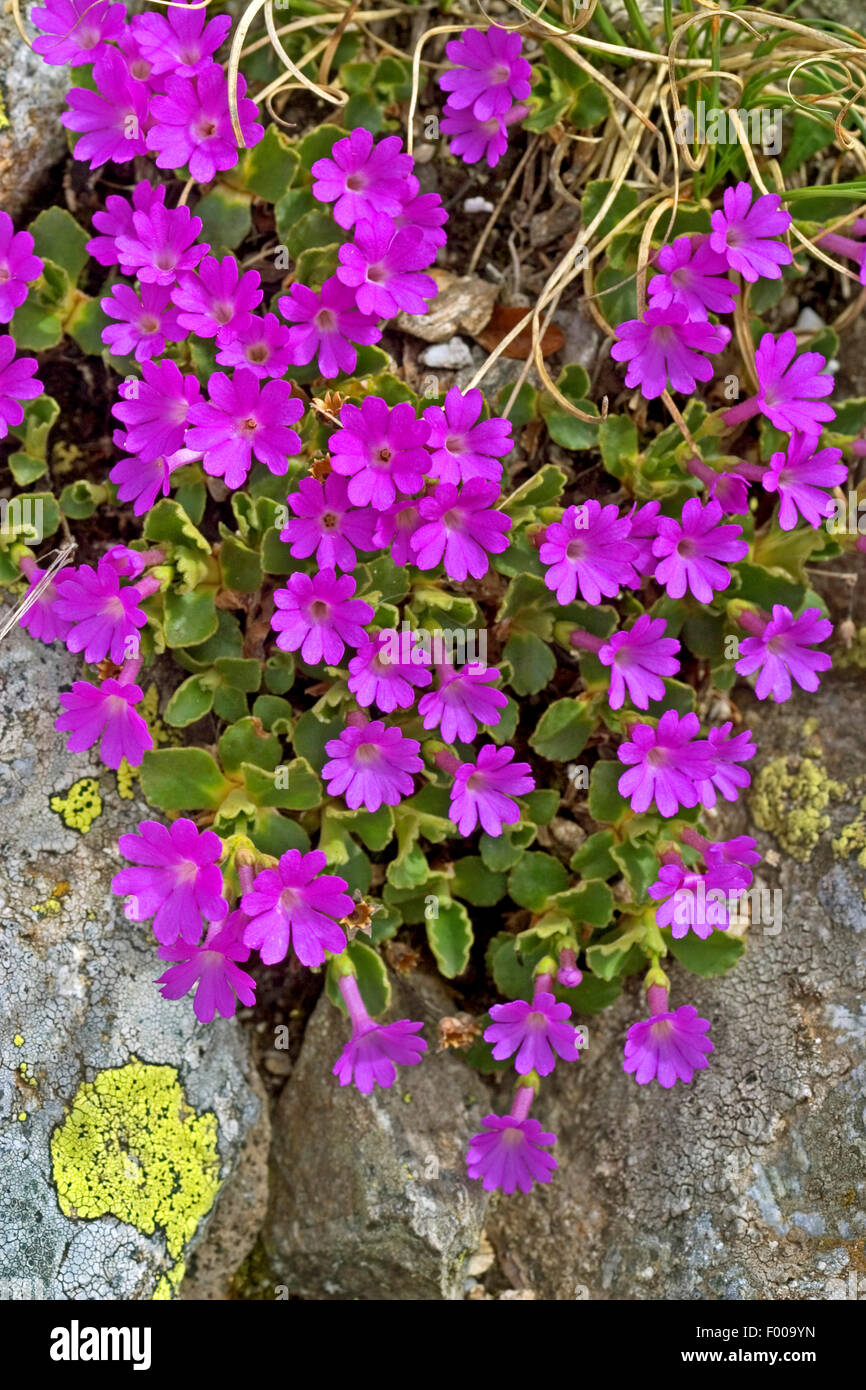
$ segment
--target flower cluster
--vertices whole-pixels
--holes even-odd
[[[447,93],[440,129],[450,137],[449,151],[469,165],[484,159],[493,169],[507,149],[509,128],[526,117],[529,108],[523,104],[530,94],[530,65],[522,55],[522,36],[492,24],[485,32],[472,27],[463,30],[459,39],[446,43],[446,54],[452,65],[438,79],[440,88]]]

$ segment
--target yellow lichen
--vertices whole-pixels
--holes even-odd
[[[762,768],[756,777],[749,800],[753,818],[757,826],[773,834],[783,849],[795,859],[805,862],[830,822],[826,809],[832,797],[841,797],[846,793],[844,785],[828,777],[823,766],[812,758],[805,757],[800,759],[780,756]]]
[[[24,1042],[24,1037],[19,1034],[15,1034],[13,1038],[13,1043],[15,1047],[19,1047],[23,1046]]]
[[[187,1104],[175,1067],[145,1064],[134,1058],[124,1067],[102,1070],[93,1082],[80,1085],[68,1115],[52,1136],[51,1149],[53,1175],[62,1212],[75,1219],[92,1219],[110,1213],[148,1236],[159,1226],[165,1233],[167,1253],[176,1261],[213,1203],[220,1185],[216,1117],[211,1111],[199,1115]],[[160,1282],[155,1298],[170,1297]],[[180,1281],[182,1270],[172,1279],[173,1270],[168,1273],[172,1285]]]
[[[51,809],[61,815],[67,827],[78,830],[83,834],[87,833],[93,823],[102,813],[103,806],[98,784],[94,778],[86,777],[71,786],[66,796],[53,796],[50,801]]]
[[[134,799],[134,782],[138,775],[137,771],[131,768],[125,757],[121,762],[116,774],[116,782],[118,795],[123,799]]]

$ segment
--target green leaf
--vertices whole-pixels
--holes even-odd
[[[533,989],[533,968],[544,952],[544,945],[536,948],[535,953],[520,953],[516,937],[507,932],[500,932],[492,939],[487,948],[486,963],[500,993],[510,1000],[531,998]]]
[[[556,663],[552,649],[533,632],[513,632],[502,653],[502,659],[510,664],[511,670],[510,685],[518,695],[534,694],[545,688],[555,673]]]
[[[195,215],[201,218],[203,225],[199,240],[210,243],[210,255],[221,257],[227,252],[235,250],[250,232],[252,223],[249,196],[218,182],[211,192],[199,200],[194,209]]]
[[[745,943],[740,937],[734,936],[728,931],[715,931],[703,941],[692,932],[677,940],[670,937],[670,933],[667,929],[663,934],[674,957],[687,969],[701,976],[708,977],[724,974],[734,966],[745,949]]]
[[[598,439],[605,468],[611,474],[621,480],[636,470],[639,456],[639,447],[637,429],[632,419],[626,416],[616,415],[608,417],[599,424]]]
[[[336,820],[344,823],[347,829],[358,836],[367,848],[375,852],[380,852],[387,848],[394,835],[394,815],[391,807],[383,805],[374,813],[363,810],[342,810],[335,808],[329,808],[329,815]]]
[[[617,874],[621,869],[612,856],[612,847],[615,842],[614,834],[609,829],[592,834],[574,854],[570,863],[571,870],[585,879],[607,879]]]
[[[365,1007],[370,1015],[375,1017],[383,1013],[389,1006],[391,998],[391,987],[386,968],[378,952],[371,946],[357,938],[346,946],[346,952],[355,969],[358,987]],[[326,991],[331,1002],[345,1014],[346,1007],[339,989],[337,969],[332,960],[328,966],[326,981]]]
[[[551,761],[567,762],[575,758],[585,747],[595,725],[595,718],[586,702],[570,697],[555,701],[546,709],[529,741],[531,747],[541,756]]]
[[[611,851],[611,855],[624,875],[632,891],[633,899],[637,904],[646,900],[648,887],[657,879],[659,867],[656,851],[651,846],[630,841],[614,847]]]
[[[474,935],[471,921],[465,907],[460,903],[452,901],[439,903],[437,916],[427,918],[427,937],[441,974],[449,979],[462,975],[468,966]]]
[[[524,853],[507,878],[509,894],[517,904],[537,912],[542,910],[551,896],[564,890],[568,881],[567,871],[559,860],[548,854],[540,852]]]
[[[593,233],[594,238],[600,239],[613,229],[622,218],[636,207],[638,202],[638,193],[629,186],[622,186],[617,192],[608,210]],[[583,225],[586,227],[593,222],[609,193],[613,183],[609,179],[589,181],[583,194],[582,213]]]
[[[230,775],[239,772],[243,764],[248,763],[271,772],[278,766],[282,757],[282,746],[279,738],[265,732],[253,717],[247,716],[225,730],[219,740],[218,751],[223,768]]]
[[[640,945],[644,932],[644,925],[642,921],[627,920],[625,924],[616,926],[586,949],[586,961],[593,974],[603,980],[609,981],[632,968],[638,968],[644,957]]]
[[[27,453],[21,451],[10,454],[7,461],[16,483],[20,487],[26,487],[45,474],[47,467],[45,458],[36,458]]]
[[[477,906],[492,906],[506,894],[507,882],[504,872],[494,872],[488,868],[480,856],[467,856],[455,861],[452,890],[455,895]]]
[[[522,856],[524,849],[522,845],[515,844],[509,829],[505,827],[501,836],[493,837],[483,831],[479,840],[480,855],[487,868],[495,872],[506,872],[516,864]]]
[[[324,745],[329,741],[337,737],[345,727],[345,719],[337,718],[326,721],[320,719],[311,711],[307,711],[298,718],[294,731],[292,742],[296,753],[307,760],[319,772],[328,758]]]
[[[243,593],[255,593],[260,589],[263,579],[262,568],[258,552],[245,545],[234,535],[223,527],[223,536],[219,556],[223,582],[226,588]]]
[[[274,123],[266,127],[265,134],[261,141],[245,155],[238,177],[243,186],[270,203],[276,203],[286,193],[300,167],[300,157],[297,149],[293,147],[288,138]]]
[[[65,516],[75,520],[85,519],[91,516],[99,505],[108,499],[108,491],[105,485],[95,483],[80,477],[75,482],[68,484],[63,488],[59,500],[60,507]]]
[[[275,809],[271,808],[259,809],[255,820],[248,833],[256,848],[262,852],[278,858],[290,849],[297,849],[304,853],[310,850],[310,839],[301,826]]]
[[[247,659],[235,657],[217,657],[214,662],[216,669],[226,684],[236,689],[250,693],[258,691],[260,687],[262,671],[261,664],[258,660],[251,658]]]
[[[288,701],[279,696],[267,694],[262,694],[254,702],[252,710],[253,715],[261,721],[265,729],[269,732],[273,731],[283,735],[290,735],[293,723],[293,714],[292,707]]]
[[[552,820],[559,806],[560,796],[555,789],[540,789],[529,793],[519,798],[520,803],[525,806],[527,815],[523,819],[528,818],[535,825],[546,825]]]
[[[164,748],[145,752],[141,767],[140,779],[143,792],[148,801],[166,811],[217,809],[232,789],[231,784],[225,779],[212,755],[205,750],[197,748]]]
[[[338,126],[326,123],[315,127],[303,138],[297,146],[301,168],[308,171],[315,161],[330,156],[333,145],[338,139],[345,138],[345,131]]]
[[[88,261],[87,243],[90,236],[71,215],[68,211],[58,206],[52,206],[40,212],[28,229],[34,240],[34,251],[41,258],[51,260],[64,268],[73,284]]]
[[[194,647],[213,636],[217,632],[218,623],[213,590],[201,589],[183,593],[168,589],[165,595],[165,632],[166,642],[169,647]]]
[[[65,331],[85,354],[93,356],[101,356],[105,345],[102,339],[102,333],[109,323],[109,319],[102,309],[100,300],[81,295],[72,312],[65,321]]]
[[[304,758],[297,758],[279,766],[272,773],[251,763],[244,763],[243,770],[246,789],[257,805],[263,807],[275,807],[288,810],[308,810],[320,805],[322,798],[321,782]]]
[[[194,675],[187,678],[173,693],[166,707],[163,717],[166,723],[174,727],[186,727],[206,715],[212,708],[214,697],[214,690],[212,685],[204,682],[201,676]]]
[[[601,879],[591,879],[550,897],[550,910],[564,912],[574,923],[588,923],[595,927],[606,926],[611,919],[614,909],[613,895],[607,884]]]
[[[617,783],[626,770],[624,765],[616,762],[602,760],[596,763],[590,775],[589,804],[590,814],[594,820],[605,823],[616,824],[629,808],[629,803],[618,794]]]
[[[573,989],[563,989],[559,986],[555,991],[557,998],[564,1000],[570,1004],[574,1014],[593,1014],[601,1012],[616,1000],[623,989],[619,980],[606,981],[585,970],[580,986]]]

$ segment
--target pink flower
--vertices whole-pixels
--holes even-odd
[[[421,499],[418,507],[421,524],[410,539],[415,563],[422,570],[433,569],[443,561],[447,573],[453,580],[462,581],[470,575],[480,579],[489,569],[488,555],[505,552],[509,543],[506,534],[512,523],[510,518],[491,506],[500,495],[499,485],[476,477],[458,488],[450,483],[439,483],[432,494]]]
[[[528,107],[520,105],[511,108],[504,117],[493,116],[481,122],[470,110],[457,110],[447,101],[440,125],[440,132],[450,136],[449,153],[461,159],[464,163],[473,164],[484,158],[490,168],[495,168],[508,146],[508,128],[525,117],[529,111]]]
[[[712,808],[716,802],[716,790],[728,803],[736,800],[740,790],[748,786],[751,780],[750,775],[740,764],[751,759],[757,751],[750,730],[744,730],[736,735],[732,735],[733,724],[730,720],[719,728],[708,730],[708,740],[711,762],[708,774],[699,786],[700,801],[706,808]]]
[[[770,617],[744,612],[739,620],[753,635],[740,641],[740,659],[735,666],[737,673],[744,676],[759,672],[755,690],[758,699],[763,700],[771,696],[775,703],[785,702],[792,695],[792,679],[804,690],[813,692],[819,688],[818,672],[830,669],[833,663],[828,653],[809,650],[812,646],[831,637],[833,624],[823,617],[819,608],[808,608],[796,620],[788,607],[776,604]]]
[[[235,336],[221,346],[216,358],[218,365],[235,368],[243,365],[260,378],[283,378],[288,370],[291,356],[289,346],[291,331],[288,327],[280,323],[275,314],[267,313],[262,317],[250,313],[243,325],[236,324],[234,330]]]
[[[651,1014],[649,1020],[639,1020],[628,1029],[623,1070],[634,1075],[638,1085],[644,1085],[655,1079],[664,1089],[669,1089],[679,1080],[685,1083],[691,1082],[695,1072],[708,1066],[707,1055],[713,1051],[713,1044],[706,1035],[709,1024],[708,1020],[699,1018],[694,1006],[684,1005],[673,1011],[667,1011],[667,990],[660,986],[651,986],[648,992]]]
[[[659,700],[665,695],[663,676],[674,676],[680,667],[676,654],[681,647],[678,640],[664,636],[667,624],[665,618],[653,619],[647,614],[641,614],[630,629],[614,633],[599,649],[598,656],[602,664],[611,668],[608,702],[611,709],[620,709],[625,701],[626,693],[636,708],[646,710],[650,700]]]
[[[791,223],[790,213],[781,208],[779,194],[764,194],[752,202],[754,194],[749,182],[740,182],[733,188],[726,188],[723,197],[723,210],[714,211],[711,216],[712,231],[709,240],[711,250],[724,256],[731,270],[740,272],[746,281],[753,283],[760,278],[780,279],[782,266],[792,263],[792,253],[786,244],[775,239],[786,231]]]
[[[841,463],[842,450],[834,447],[815,449],[817,441],[815,434],[794,433],[786,451],[773,453],[769,466],[762,479],[762,487],[769,492],[778,491],[780,502],[778,517],[780,529],[791,532],[796,526],[800,516],[814,529],[819,529],[821,521],[834,515],[834,501],[825,490],[843,483],[848,476],[848,466]]]
[[[715,769],[709,742],[696,738],[700,729],[698,718],[693,712],[680,717],[675,710],[668,710],[661,717],[656,728],[640,723],[631,729],[631,741],[624,741],[617,750],[618,760],[629,767],[618,780],[619,795],[631,799],[631,810],[636,813],[646,812],[654,800],[660,815],[667,818],[675,815],[680,807],[692,808],[701,801],[708,806],[714,804],[715,796],[711,786],[704,800],[707,776]]]
[[[0,323],[6,323],[12,318],[14,311],[24,303],[28,294],[28,283],[37,280],[44,268],[42,260],[33,254],[34,244],[32,235],[26,231],[15,233],[11,218],[4,212],[0,211]]]
[[[100,301],[104,314],[118,322],[107,326],[102,333],[102,340],[114,355],[121,356],[134,354],[136,361],[144,361],[163,354],[167,341],[176,342],[182,341],[186,335],[178,320],[178,314],[171,304],[169,287],[143,282],[139,294],[125,284],[114,284],[111,294]]]
[[[518,1000],[491,1007],[490,1016],[493,1021],[484,1031],[484,1039],[493,1045],[493,1058],[503,1060],[516,1054],[515,1069],[522,1077],[534,1071],[541,1077],[553,1073],[557,1056],[567,1061],[577,1061],[579,1057],[574,1024],[569,1023],[572,1008],[566,1003],[557,1003],[550,990],[540,989],[538,980],[532,1001]]]
[[[424,445],[429,433],[429,424],[416,418],[412,404],[402,402],[391,408],[378,396],[366,396],[359,407],[347,402],[340,410],[341,429],[330,437],[329,446],[333,471],[349,478],[348,498],[356,506],[370,505],[379,512],[393,504],[398,493],[413,494],[421,490],[430,460]]]
[[[125,6],[120,3],[110,3],[106,0],[48,0],[44,6],[31,8],[30,21],[43,32],[33,41],[33,49],[49,65],[85,66],[108,52],[107,43],[117,41],[123,32],[125,24]]]
[[[283,960],[291,943],[300,962],[307,966],[320,966],[325,960],[325,951],[341,953],[346,945],[344,933],[335,920],[348,916],[355,906],[347,891],[347,883],[342,877],[322,874],[327,862],[326,855],[320,851],[305,853],[293,848],[281,856],[277,867],[263,870],[256,876],[251,890],[242,895],[241,910],[250,919],[244,931],[244,944],[258,950],[265,965]]]
[[[208,255],[195,272],[182,272],[171,292],[172,300],[179,311],[178,318],[182,328],[200,338],[216,338],[217,345],[223,345],[245,330],[250,321],[250,311],[260,304],[263,296],[259,271],[249,270],[241,274],[235,257],[229,254],[221,261]]]
[[[81,134],[73,150],[75,160],[90,160],[91,170],[109,161],[122,164],[146,152],[145,129],[148,116],[148,94],[145,86],[132,78],[124,58],[115,50],[107,50],[95,62],[93,72],[96,89],[72,88],[67,97],[70,109],[59,117],[62,125]]]
[[[712,365],[703,354],[721,352],[730,339],[730,330],[723,325],[688,321],[687,310],[680,304],[671,304],[666,309],[648,307],[641,319],[626,321],[617,328],[617,340],[610,351],[615,361],[630,363],[624,380],[628,388],[639,387],[645,399],[651,400],[660,396],[670,383],[671,390],[687,393],[694,391],[697,381],[709,381],[713,374]]]
[[[429,193],[421,194],[419,180],[411,174],[405,181],[404,189],[405,199],[401,211],[393,220],[396,230],[409,226],[415,227],[421,230],[427,244],[429,257],[428,264],[433,262],[438,248],[446,245],[447,235],[443,227],[448,218],[448,214],[443,205],[441,197],[438,193]]]
[[[300,479],[297,492],[288,494],[287,505],[294,514],[280,535],[280,539],[290,545],[292,557],[305,559],[314,553],[318,568],[353,571],[357,562],[356,549],[368,551],[374,549],[372,536],[375,517],[369,508],[354,508],[349,501],[347,479],[332,471],[323,483],[312,477]]]
[[[58,731],[71,733],[66,745],[69,752],[81,752],[89,748],[101,738],[100,755],[107,767],[118,769],[125,758],[130,767],[140,766],[144,752],[153,748],[153,740],[146,723],[134,707],[144,696],[139,686],[108,678],[97,688],[89,682],[75,682],[70,692],[60,692],[59,701],[64,710],[54,724]]]
[[[482,1122],[484,1129],[471,1140],[467,1153],[467,1168],[469,1179],[481,1180],[485,1191],[500,1190],[510,1196],[518,1188],[525,1194],[530,1192],[534,1182],[549,1184],[557,1163],[545,1149],[556,1142],[556,1134],[542,1130],[540,1123],[528,1114],[534,1095],[532,1084],[520,1084],[510,1113],[502,1117],[492,1114],[485,1116]]]
[[[545,576],[545,586],[555,592],[559,603],[565,605],[574,601],[579,589],[582,599],[593,605],[600,604],[602,596],[614,598],[622,584],[637,587],[640,581],[633,567],[639,551],[630,541],[631,522],[628,517],[621,517],[615,504],[602,505],[593,497],[580,505],[567,508],[560,522],[551,523],[546,529],[539,553],[542,564],[549,567]]]
[[[787,433],[800,432],[811,435],[820,435],[823,424],[835,418],[835,410],[820,399],[833,391],[833,377],[822,370],[827,363],[820,353],[807,352],[795,359],[797,346],[794,331],[785,331],[776,340],[771,333],[764,334],[755,355],[759,389],[755,396],[737,404],[724,413],[724,422],[729,428],[759,413],[764,414],[776,428]]]
[[[221,66],[215,62],[194,78],[168,76],[164,77],[165,95],[154,95],[149,106],[154,122],[147,134],[147,149],[155,155],[158,168],[179,169],[188,165],[191,177],[202,184],[210,181],[218,171],[231,169],[237,163],[238,151],[228,106],[226,75]],[[238,118],[246,149],[255,145],[263,138],[264,128],[254,120],[258,110],[254,102],[244,96],[246,85],[244,77],[238,74]]]
[[[289,576],[286,588],[275,590],[274,601],[279,611],[272,616],[271,625],[278,634],[276,641],[279,648],[286,651],[300,651],[302,660],[312,667],[324,662],[328,665],[337,665],[342,659],[346,644],[357,649],[366,641],[364,625],[372,620],[374,610],[368,603],[352,597],[356,589],[355,579],[348,575],[337,577],[333,569],[322,569],[312,577],[302,572],[297,572]]]
[[[427,1046],[423,1039],[416,1036],[424,1024],[403,1019],[389,1024],[376,1024],[365,1009],[355,975],[339,975],[338,983],[352,1026],[352,1035],[333,1069],[342,1087],[353,1082],[362,1094],[369,1095],[375,1083],[386,1089],[392,1087],[396,1079],[395,1065],[418,1065]]]
[[[335,202],[334,217],[338,225],[346,230],[359,221],[377,213],[393,217],[399,215],[407,198],[406,180],[413,170],[412,156],[401,152],[402,141],[396,136],[388,136],[374,143],[372,133],[358,126],[347,138],[338,140],[332,148],[330,157],[317,160],[312,166],[314,198],[324,202]]]
[[[117,240],[120,236],[135,237],[133,217],[136,211],[148,213],[155,204],[163,204],[166,190],[164,185],[153,186],[145,180],[138,183],[133,191],[132,203],[119,195],[112,194],[107,197],[105,210],[94,213],[92,220],[94,229],[102,234],[87,242],[87,252],[103,266],[121,265],[122,273],[132,275],[136,274],[136,262],[124,263],[118,252]]]
[[[66,567],[59,571],[43,590],[39,598],[19,617],[19,625],[26,630],[33,639],[49,644],[58,638],[64,640],[72,624],[56,615],[54,606],[57,595],[56,585],[58,580],[74,573],[74,569]],[[19,562],[21,569],[28,581],[28,587],[25,598],[31,595],[47,572],[38,567],[29,556],[24,555]]]
[[[691,932],[702,940],[709,938],[715,930],[727,930],[730,924],[730,912],[736,905],[740,893],[746,889],[750,875],[735,864],[710,864],[704,873],[686,868],[679,856],[660,866],[658,879],[647,888],[648,896],[661,904],[656,910],[656,921],[659,928],[670,927],[673,939],[682,939]]]
[[[57,581],[57,597],[55,606],[57,617],[70,623],[70,628],[65,640],[69,652],[84,651],[84,660],[89,663],[99,662],[107,656],[117,665],[138,654],[138,630],[146,624],[146,615],[139,606],[141,596],[135,586],[121,587],[117,568],[105,559],[101,559],[95,571],[90,565],[83,565]]]
[[[223,876],[218,864],[224,847],[219,836],[210,830],[200,831],[191,819],[181,817],[167,827],[156,821],[146,820],[139,823],[137,832],[121,835],[118,842],[120,853],[136,867],[122,869],[112,880],[112,892],[131,897],[124,910],[129,921],[140,922],[152,917],[154,933],[159,942],[169,946],[179,938],[192,945],[201,938],[202,916],[211,922],[223,921],[228,911],[228,903],[223,896]]]
[[[502,460],[513,448],[511,421],[500,417],[480,421],[483,404],[482,392],[476,388],[463,393],[455,386],[447,392],[444,407],[432,406],[424,410],[424,418],[430,426],[430,436],[426,444],[432,455],[431,475],[449,483],[466,482],[476,477],[499,483],[502,475]]]
[[[288,337],[289,361],[297,365],[306,365],[316,356],[320,374],[327,379],[333,379],[339,372],[350,373],[355,370],[358,355],[352,344],[370,345],[380,340],[381,332],[373,318],[361,314],[355,306],[355,294],[334,276],[326,280],[318,294],[305,286],[295,283],[290,286],[289,294],[278,301],[280,312],[293,326]]]
[[[6,437],[10,427],[16,427],[22,423],[25,414],[19,401],[33,399],[43,394],[43,384],[33,375],[39,365],[34,357],[15,358],[16,344],[11,335],[0,335],[0,440]]]
[[[137,456],[120,459],[110,471],[109,478],[118,488],[118,500],[122,502],[133,502],[133,512],[137,516],[147,513],[160,495],[169,496],[171,474],[178,468],[199,458],[198,454],[191,450],[182,449],[173,454],[146,461]],[[126,437],[120,432],[116,432],[115,441]]]
[[[396,232],[392,220],[386,214],[372,214],[371,219],[359,222],[355,229],[353,241],[340,246],[337,278],[355,291],[357,307],[363,314],[388,319],[400,312],[422,314],[427,312],[427,301],[437,294],[436,280],[419,272],[429,265],[428,244],[420,228],[407,227]]]
[[[484,744],[479,750],[476,763],[461,763],[456,772],[451,794],[450,818],[457,826],[461,836],[466,837],[480,824],[487,834],[496,837],[501,836],[503,826],[514,824],[519,820],[520,809],[513,797],[531,792],[536,785],[529,764],[513,761],[515,750],[509,745],[499,748],[492,744]]]
[[[133,16],[130,23],[131,30],[143,53],[151,64],[154,76],[169,73],[181,78],[193,78],[210,68],[213,55],[226,38],[231,27],[231,17],[225,13],[208,19],[206,10],[201,8],[185,8],[183,3],[166,8],[165,14],[153,12]]]
[[[442,739],[449,744],[458,740],[464,743],[471,743],[481,726],[494,727],[501,722],[501,712],[509,702],[503,692],[489,685],[501,676],[497,668],[487,668],[479,663],[464,665],[460,670],[447,665],[439,668],[439,688],[422,696],[418,705],[418,712],[423,718],[425,730],[439,729]]]
[[[144,381],[130,380],[120,385],[121,401],[112,407],[112,413],[128,427],[123,446],[146,462],[177,452],[183,445],[189,411],[199,397],[200,389],[197,378],[192,375],[183,375],[175,363],[168,359],[158,363],[145,362],[142,367]]]
[[[360,645],[356,656],[349,661],[348,689],[353,693],[359,706],[366,708],[373,704],[384,713],[391,713],[397,708],[408,709],[413,705],[416,692],[415,688],[430,685],[432,678],[430,673],[417,659],[417,654],[412,648],[412,637],[407,647],[392,632],[380,631],[376,636]]]
[[[234,1017],[238,1002],[249,1007],[255,1003],[256,982],[250,974],[240,969],[237,962],[246,962],[250,955],[250,947],[243,944],[241,937],[246,918],[242,912],[234,912],[224,925],[211,927],[203,944],[178,943],[159,946],[158,955],[161,960],[177,962],[157,979],[162,997],[171,1000],[179,999],[195,988],[194,1013],[201,1022],[210,1023],[217,1012],[224,1018]]]
[[[714,592],[726,589],[732,580],[726,565],[743,559],[749,552],[748,543],[742,540],[742,527],[735,523],[720,525],[722,510],[720,503],[714,500],[703,506],[699,498],[691,497],[683,506],[681,520],[660,516],[658,520],[658,534],[653,546],[653,554],[660,559],[655,572],[656,581],[665,587],[670,598],[682,598],[688,589],[700,603],[711,603]]]
[[[685,308],[688,322],[704,322],[710,312],[717,314],[734,312],[738,285],[726,278],[727,264],[725,257],[712,249],[709,238],[683,235],[675,239],[672,245],[663,246],[656,255],[655,264],[662,273],[655,275],[648,283],[647,290],[654,308],[663,310],[673,305]]]
[[[239,368],[230,379],[223,373],[213,373],[208,380],[209,399],[196,401],[189,410],[189,428],[186,435],[187,446],[202,452],[204,470],[208,475],[223,477],[227,487],[235,489],[243,485],[255,457],[275,475],[284,475],[288,470],[288,456],[300,452],[301,438],[291,426],[304,414],[304,402],[292,396],[289,382],[271,380],[263,385],[254,373],[245,368]]]
[[[417,502],[400,499],[391,506],[382,511],[374,512],[375,526],[373,537],[373,547],[388,550],[394,564],[398,566],[408,565],[412,562],[411,539],[420,524]]]
[[[329,740],[325,746],[330,759],[321,770],[330,796],[343,795],[348,808],[354,810],[363,805],[368,812],[375,812],[382,804],[394,806],[413,791],[412,774],[422,771],[424,761],[418,756],[421,744],[415,739],[405,737],[399,728],[386,726],[382,721],[349,724],[337,739]]]
[[[202,228],[201,218],[193,217],[185,205],[172,209],[165,208],[155,197],[148,208],[132,211],[132,231],[119,230],[115,238],[116,253],[123,272],[135,275],[141,282],[172,286],[180,272],[193,269],[210,248],[206,243],[195,243]]]
[[[448,70],[438,78],[440,88],[448,93],[448,105],[455,111],[470,110],[482,122],[494,116],[504,117],[514,102],[524,100],[530,96],[531,65],[521,54],[523,40],[521,35],[494,25],[483,31],[473,28],[464,29],[458,40],[451,40],[446,45],[446,54],[455,67]]]

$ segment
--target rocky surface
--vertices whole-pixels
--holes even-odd
[[[411,984],[394,980],[394,1003],[388,1018],[423,1018],[429,1051],[419,1067],[403,1071],[395,1088],[363,1097],[353,1087],[341,1089],[330,1071],[348,1036],[347,1020],[323,996],[308,1026],[298,1062],[280,1098],[273,1121],[271,1203],[263,1233],[265,1250],[275,1284],[284,1286],[288,1295],[314,1299],[409,1300],[459,1299],[463,1296],[469,1263],[480,1242],[487,1198],[479,1184],[466,1179],[464,1152],[469,1139],[489,1105],[484,1081],[455,1053],[436,1053],[435,1020],[454,1011],[446,990],[435,980],[413,975]]]
[[[737,698],[758,743],[751,809],[742,803],[724,817],[727,832],[753,831],[777,865],[761,866],[762,885],[781,892],[781,921],[752,922],[746,954],[728,976],[704,980],[671,968],[674,1003],[692,1002],[709,1022],[715,1050],[710,1067],[687,1088],[639,1087],[621,1071],[623,1036],[642,1008],[636,989],[589,1023],[589,1046],[578,1067],[561,1068],[545,1087],[535,1113],[558,1136],[559,1171],[550,1187],[525,1198],[501,1198],[486,1225],[504,1275],[511,1283],[549,1299],[845,1299],[866,1293],[863,1252],[866,1229],[866,1010],[862,999],[866,957],[866,871],[856,860],[866,844],[866,816],[857,808],[866,791],[866,761],[856,679],[840,677],[825,682],[818,694],[778,707],[759,706],[748,694]]]
[[[12,15],[0,6],[0,207],[15,219],[36,189],[47,171],[67,150],[66,134],[58,119],[65,106],[65,94],[69,86],[69,72],[65,66],[49,66],[25,44],[18,31]],[[37,32],[25,18],[24,27],[31,40]],[[22,14],[29,8],[21,4]]]
[[[225,1211],[242,1148],[262,1115],[262,1103],[250,1080],[246,1040],[233,1022],[198,1025],[189,1000],[163,1002],[153,982],[160,969],[148,924],[128,923],[109,883],[120,865],[116,836],[140,819],[146,808],[120,796],[115,776],[90,755],[68,756],[54,726],[57,690],[79,676],[78,660],[14,632],[0,644],[0,1207],[0,1297],[128,1299],[170,1296],[214,1214]],[[247,1168],[243,1219],[234,1218],[234,1247],[208,1256],[209,1288],[224,1286],[254,1239],[265,1195]]]

